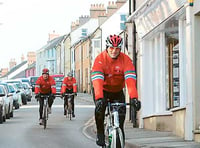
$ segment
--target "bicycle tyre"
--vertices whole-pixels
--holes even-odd
[[[43,111],[43,121],[44,129],[46,129],[47,121],[47,106],[45,104]]]
[[[69,101],[68,103],[68,109],[69,119],[72,120],[72,105]]]
[[[124,143],[123,136],[122,132],[120,128],[115,128],[117,129],[113,129],[112,134],[111,148],[124,148]]]

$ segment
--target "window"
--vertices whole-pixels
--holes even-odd
[[[180,105],[180,83],[179,76],[180,78],[179,65],[179,51],[178,42],[177,40],[173,40],[172,42],[168,44],[168,65],[169,81],[169,108],[179,107]]]
[[[87,35],[87,29],[84,29],[83,27],[81,35],[82,37],[86,37]]]
[[[121,30],[125,30],[126,28],[126,27],[125,23],[127,19],[126,20],[126,16],[127,15],[124,14],[120,15],[120,28]]]

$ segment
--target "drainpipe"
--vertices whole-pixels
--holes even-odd
[[[132,31],[133,35],[133,55],[132,53],[133,64],[135,67],[136,74],[137,76],[137,71],[136,56],[136,29],[135,22],[133,22],[133,27],[132,25],[133,29],[133,33]],[[130,119],[133,124],[133,127],[136,127],[136,115],[135,111],[133,107],[130,107],[129,119]],[[136,9],[136,0],[129,0],[129,17]],[[133,8],[133,11],[131,11],[131,8]]]

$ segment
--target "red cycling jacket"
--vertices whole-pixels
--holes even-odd
[[[73,76],[71,80],[70,81],[69,77],[65,77],[62,83],[61,93],[65,93],[67,88],[68,89],[70,90],[73,89],[73,92],[76,93],[77,91],[77,87],[76,80]]]
[[[50,94],[48,93],[56,94],[56,88],[55,84],[56,84],[54,79],[53,79],[50,75],[46,81],[45,79],[44,81],[43,76],[41,76],[37,79],[35,87],[35,94],[41,93],[44,94]]]
[[[108,54],[106,50],[105,50],[97,56],[95,60],[93,65],[91,77],[94,89],[95,97],[96,100],[100,98],[103,98],[103,90],[110,92],[117,92],[121,91],[124,87],[126,82],[127,87],[130,98],[138,98],[138,95],[136,87],[136,77],[135,68],[130,58],[125,54],[121,52],[120,52],[119,56],[115,59],[111,58]]]

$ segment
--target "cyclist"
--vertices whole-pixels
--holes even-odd
[[[118,102],[125,103],[125,97],[123,91],[125,84],[126,83],[131,101],[131,103],[135,105],[136,108],[140,107],[140,103],[138,99],[138,95],[136,87],[136,77],[135,68],[131,60],[128,56],[121,52],[122,42],[122,38],[117,35],[111,35],[107,37],[106,44],[106,50],[99,54],[95,59],[94,64],[92,68],[92,72],[91,76],[94,89],[95,105],[96,105],[95,110],[95,118],[97,130],[97,137],[96,141],[97,145],[101,146],[105,146],[104,123],[105,111],[107,103],[107,99],[109,98],[110,102]],[[126,107],[124,105],[119,112],[119,117],[120,127],[122,132],[125,139],[124,130],[124,124],[126,111]]]
[[[50,96],[49,100],[48,101],[48,113],[51,113],[51,107],[55,98],[56,90],[55,83],[54,79],[50,76],[49,75],[49,70],[46,68],[45,67],[42,71],[42,76],[39,77],[36,82],[35,89],[35,95],[36,93],[35,99],[36,97],[39,101],[39,116],[40,116],[39,120],[39,124],[42,125],[42,117],[43,111],[44,99],[39,97],[41,96],[39,95],[49,94]]]
[[[62,83],[61,92],[62,96],[65,97],[66,97],[65,95],[65,93],[70,93],[68,94],[75,93],[76,97],[77,95],[77,88],[76,79],[74,78],[72,73],[70,71],[67,76],[68,77],[65,77]],[[72,117],[75,117],[74,108],[74,96],[72,96],[72,101],[71,99],[72,103]],[[66,98],[64,100],[64,115],[66,115],[65,105],[66,105],[67,98]]]

